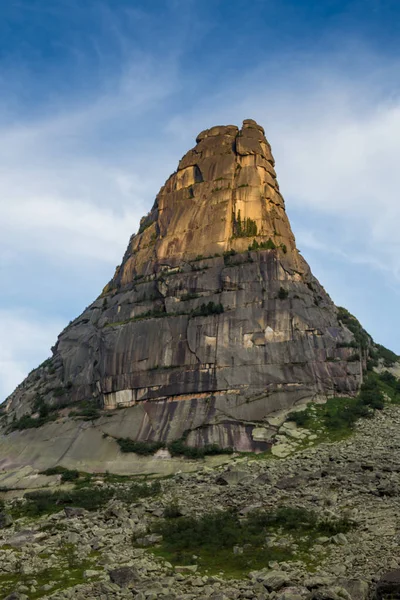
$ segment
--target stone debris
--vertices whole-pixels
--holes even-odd
[[[400,490],[400,408],[393,405],[375,413],[374,419],[360,420],[353,435],[336,443],[321,443],[318,447],[306,448],[283,459],[232,456],[228,467],[204,468],[200,462],[196,473],[180,473],[161,481],[162,494],[129,504],[113,500],[104,509],[93,512],[76,509],[34,519],[16,519],[7,527],[0,530],[0,598],[4,577],[19,574],[19,583],[2,595],[15,600],[30,598],[31,594],[44,599],[61,600],[72,598],[80,600],[134,598],[138,600],[246,599],[256,600],[358,600],[396,598],[400,595],[400,557],[398,550],[400,539],[400,493],[381,494],[382,485],[394,490]],[[198,516],[214,510],[235,509],[243,517],[253,510],[289,506],[314,510],[322,518],[348,518],[357,525],[345,534],[322,535],[316,539],[310,553],[285,561],[270,561],[263,569],[252,571],[242,579],[226,579],[223,573],[212,575],[204,571],[195,556],[192,564],[174,565],[152,553],[162,541],[159,535],[150,532],[151,525],[161,521],[172,504],[176,514]],[[81,583],[59,588],[56,581],[40,579],[40,571],[61,566],[67,573],[86,560]],[[273,545],[297,543],[290,535],[281,536],[277,533],[272,536]],[[237,545],[231,549],[233,555],[241,556],[246,549]],[[219,477],[231,479],[236,483],[217,484]],[[62,548],[69,548],[72,555],[59,555]],[[140,539],[145,540],[144,548],[137,546]],[[8,514],[9,503],[7,499],[4,514]],[[105,479],[101,488],[111,485]]]

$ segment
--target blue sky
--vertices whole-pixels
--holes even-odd
[[[0,4],[0,291],[0,402],[30,370],[47,357],[61,329],[98,295],[112,275],[141,216],[149,210],[157,192],[201,130],[216,124],[240,124],[244,118],[254,118],[264,126],[276,159],[278,177],[298,246],[335,302],[355,313],[374,339],[400,353],[399,307],[400,293],[400,172],[397,161],[400,154],[400,5],[392,0],[307,1],[231,0],[9,0]]]

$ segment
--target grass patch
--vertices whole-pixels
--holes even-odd
[[[154,454],[158,450],[162,448],[168,449],[171,456],[181,456],[193,459],[200,459],[206,456],[226,454],[233,454],[233,448],[223,448],[215,444],[208,444],[202,447],[194,447],[186,445],[186,441],[188,433],[186,433],[181,438],[167,444],[160,441],[135,441],[128,438],[121,438],[117,440],[122,452],[128,453],[132,452],[137,454],[146,456]]]
[[[26,493],[22,501],[20,501],[13,506],[11,513],[14,518],[27,517],[38,517],[60,511],[67,506],[84,508],[89,511],[97,510],[106,505],[110,500],[115,499],[128,503],[136,502],[139,498],[154,496],[159,493],[161,489],[159,482],[155,482],[150,485],[135,483],[120,487],[110,487],[103,489],[95,489],[91,487],[76,488],[68,491],[60,490],[52,491],[35,491]]]
[[[15,573],[6,573],[0,575],[0,593],[1,597],[5,597],[12,593],[18,585],[24,585],[30,588],[34,579],[37,582],[34,587],[37,588],[35,592],[29,592],[29,596],[30,600],[34,600],[52,594],[58,590],[67,589],[76,585],[87,582],[83,575],[85,570],[98,567],[95,562],[99,553],[93,552],[84,560],[78,559],[75,548],[72,544],[64,544],[56,554],[59,560],[59,564],[55,567],[48,567],[31,574]],[[45,592],[40,588],[51,581],[55,583],[50,591]],[[95,581],[99,578],[93,577],[89,581]],[[43,559],[47,558],[43,555]]]
[[[375,344],[375,348],[374,357],[378,359],[382,359],[385,367],[391,367],[400,360],[400,357],[390,350],[379,344]]]
[[[22,430],[34,428],[38,428],[48,423],[57,419],[57,415],[48,413],[46,416],[41,416],[34,418],[29,415],[23,415],[20,419],[16,419],[11,423],[10,427],[10,431]]]
[[[138,441],[134,441],[128,438],[118,438],[117,441],[119,445],[122,452],[126,453],[133,452],[140,455],[150,455],[155,453],[159,449],[164,447],[163,442],[159,442],[155,441],[154,442]]]
[[[75,470],[71,470],[67,468],[60,466],[54,466],[56,467],[49,468],[43,471],[39,472],[39,474],[47,475],[48,476],[60,474],[61,476],[61,482],[65,482],[72,481],[79,479],[79,471]]]
[[[354,335],[357,346],[363,349],[368,348],[372,341],[372,339],[359,322],[349,311],[342,307],[338,307],[338,318]]]
[[[86,406],[78,410],[74,410],[69,413],[69,417],[79,417],[83,419],[81,420],[89,421],[97,419],[102,416],[101,412],[97,406]]]
[[[320,520],[314,512],[299,508],[281,507],[274,511],[254,511],[248,514],[246,518],[242,518],[233,510],[212,512],[199,517],[188,517],[170,518],[160,524],[154,526],[153,531],[161,534],[163,538],[160,548],[156,549],[155,553],[166,558],[174,564],[188,564],[195,563],[209,572],[216,573],[222,570],[227,576],[242,577],[250,570],[263,568],[272,560],[284,561],[299,559],[299,554],[308,553],[318,536],[348,531],[353,525],[345,519]],[[289,545],[281,546],[268,540],[270,535],[286,535],[299,546],[295,550]],[[234,554],[233,546],[240,546],[242,553]]]
[[[319,438],[327,438],[333,441],[350,434],[354,429],[356,422],[361,418],[371,418],[376,410],[384,409],[385,395],[393,402],[400,402],[400,382],[388,372],[380,374],[374,373],[369,373],[361,387],[358,396],[354,398],[338,397],[331,398],[323,405],[309,405],[304,411],[289,413],[287,420],[294,422],[300,427],[304,427],[318,434]]]
[[[233,448],[223,448],[215,444],[208,444],[202,447],[192,447],[185,444],[186,437],[184,435],[183,437],[170,443],[167,447],[172,457],[173,456],[183,456],[194,459],[204,458],[206,456],[226,454],[233,454]]]
[[[200,294],[191,292],[181,296],[180,299],[182,301],[187,301],[199,298],[200,296]]]

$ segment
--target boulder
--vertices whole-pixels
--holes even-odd
[[[251,481],[252,479],[248,472],[244,471],[237,470],[231,469],[233,470],[228,470],[223,473],[216,478],[216,483],[219,485],[235,485],[246,482]]]
[[[381,600],[385,599],[396,600],[400,598],[400,569],[396,569],[386,573],[382,575],[380,579],[377,583],[375,589],[375,597],[377,600]]]
[[[263,583],[269,592],[275,591],[274,592],[289,584],[289,579],[287,573],[282,571],[270,571],[263,574],[258,577],[257,576],[257,580]]]
[[[336,583],[347,591],[351,597],[352,600],[367,600],[369,593],[369,587],[368,583],[364,580],[355,578],[356,579],[339,578]]]
[[[1,511],[0,514],[0,529],[8,527],[12,525],[13,521],[12,517],[7,512],[3,511]]]
[[[82,517],[86,515],[88,511],[82,508],[78,507],[74,507],[66,506],[65,508],[64,506],[64,511],[67,518]]]
[[[129,566],[123,566],[109,571],[110,580],[121,588],[125,588],[130,587],[137,583],[139,579],[137,570],[133,567]]]

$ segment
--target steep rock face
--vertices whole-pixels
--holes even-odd
[[[259,429],[270,413],[333,394],[354,394],[360,385],[364,356],[356,359],[353,334],[338,319],[337,309],[297,250],[275,174],[273,157],[262,128],[252,120],[245,120],[241,130],[234,126],[217,126],[198,134],[197,145],[180,160],[178,169],[162,187],[149,214],[142,219],[139,232],[131,238],[122,263],[100,297],[60,334],[51,359],[30,374],[6,402],[6,421],[52,407],[65,407],[82,402],[97,405],[105,410],[131,406],[124,422],[103,418],[102,431],[115,437],[170,441],[186,435],[188,444],[201,446],[210,442],[245,450],[266,448],[268,435],[260,442]],[[251,435],[255,426],[259,435]]]

